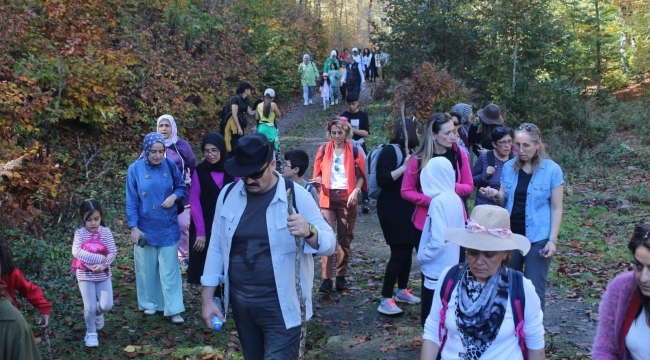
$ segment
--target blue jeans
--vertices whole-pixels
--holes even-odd
[[[552,258],[543,258],[539,253],[546,245],[549,239],[540,241],[531,244],[531,248],[527,255],[523,256],[520,251],[516,250],[511,251],[511,258],[508,267],[519,271],[523,271],[523,275],[532,282],[535,288],[536,292],[540,299],[541,310],[544,311],[545,305],[545,296],[548,274]]]
[[[338,100],[339,94],[339,87],[337,86],[333,86],[331,87],[330,98],[330,102],[333,102]]]

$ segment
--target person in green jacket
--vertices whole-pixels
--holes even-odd
[[[312,103],[311,97],[312,98],[314,94],[314,88],[316,85],[316,81],[319,75],[319,72],[314,63],[312,62],[309,54],[305,54],[303,57],[303,62],[299,66],[298,71],[301,76],[301,84],[303,88],[304,107]]]
[[[20,311],[15,308],[9,299],[9,295],[6,291],[6,284],[0,279],[0,360],[28,359],[32,360],[41,359],[40,353],[33,334],[29,326]]]
[[[338,54],[336,50],[332,50],[330,54],[330,55],[325,62],[323,69],[323,72],[329,72],[331,69],[331,64],[334,63],[337,65],[336,68],[339,69],[341,64],[338,58]]]

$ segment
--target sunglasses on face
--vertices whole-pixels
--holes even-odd
[[[254,173],[247,176],[243,176],[242,178],[256,180],[261,178],[264,174],[267,168],[269,167],[270,163],[271,162],[267,162],[265,166],[260,170]]]

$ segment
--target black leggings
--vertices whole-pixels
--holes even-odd
[[[411,267],[413,250],[416,245],[408,244],[402,245],[390,245],[391,255],[386,268],[382,292],[382,296],[385,298],[391,298],[393,295],[393,290],[396,281],[398,284],[398,289],[406,289],[408,284]]]

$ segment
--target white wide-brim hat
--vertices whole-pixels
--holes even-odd
[[[524,236],[512,233],[510,229],[510,217],[508,212],[504,208],[493,205],[479,205],[474,208],[465,228],[448,228],[445,233],[445,240],[467,248],[482,251],[496,251],[517,250],[521,251],[523,255],[527,254],[531,246],[529,239]]]

